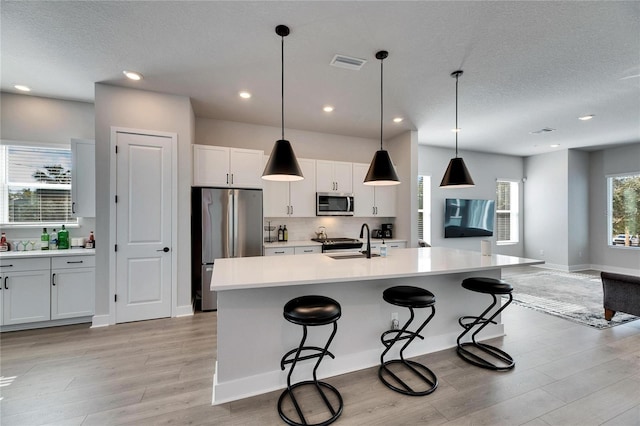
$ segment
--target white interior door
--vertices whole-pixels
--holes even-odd
[[[171,223],[172,211],[171,189],[172,157],[172,139],[168,137],[117,132],[116,223],[116,323],[126,322],[171,316],[172,275],[171,271],[172,259]]]

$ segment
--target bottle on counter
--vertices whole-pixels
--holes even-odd
[[[53,229],[49,236],[49,249],[52,250],[57,250],[58,248],[58,234],[55,228],[53,228]]]
[[[85,245],[85,248],[90,249],[96,248],[95,247],[95,239],[93,231],[90,231],[90,233]]]
[[[387,246],[384,241],[383,239],[382,242],[380,246],[380,257],[386,257],[387,255]]]
[[[9,246],[6,238],[6,234],[3,232],[2,231],[0,238],[0,252],[4,252],[9,251]]]
[[[278,242],[283,242],[284,240],[284,232],[282,228],[282,225],[280,225],[278,229]]]
[[[41,235],[41,250],[49,250],[49,235],[46,228],[43,228],[43,232]]]
[[[65,225],[62,225],[62,229],[59,231],[58,236],[58,248],[61,249],[69,249],[69,233],[67,229],[66,231]]]
[[[283,234],[283,241],[288,241],[288,231],[286,225],[284,225]]]

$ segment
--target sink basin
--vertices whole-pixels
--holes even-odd
[[[347,259],[359,259],[366,258],[366,255],[362,253],[347,252],[344,252],[340,253],[326,254],[325,256],[329,257],[336,260]],[[371,257],[379,257],[379,254],[372,253]]]

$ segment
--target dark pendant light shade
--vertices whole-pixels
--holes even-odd
[[[304,179],[303,175],[290,142],[284,138],[284,39],[290,32],[289,28],[284,25],[278,25],[274,31],[281,37],[281,121],[282,138],[276,142],[263,172],[262,179],[274,181],[298,181]]]
[[[281,139],[276,142],[265,168],[262,178],[267,180],[280,181],[296,181],[304,179],[303,175],[289,141]]]
[[[463,188],[471,187],[475,186],[474,182],[462,158],[456,157],[451,159],[441,182],[440,187]]]
[[[383,60],[388,57],[388,51],[380,51],[376,53],[376,58],[380,60],[381,68],[381,82],[380,89],[381,93],[380,102],[381,106],[380,129],[380,149],[375,153],[363,183],[367,185],[384,186],[401,184],[387,150],[383,150],[383,64]]]
[[[462,70],[452,72],[450,76],[456,79],[456,126],[455,130],[456,134],[455,145],[455,158],[451,159],[441,182],[440,187],[443,188],[463,188],[474,187],[475,184],[462,158],[458,157],[458,133],[460,129],[458,127],[458,77],[463,74]]]

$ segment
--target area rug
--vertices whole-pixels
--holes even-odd
[[[513,303],[597,329],[603,329],[640,319],[639,317],[623,313],[616,313],[611,321],[605,321],[602,301],[603,293],[601,280],[598,273],[570,273],[548,270],[542,270],[538,272],[532,272],[511,274],[506,271],[503,278],[514,286]]]

